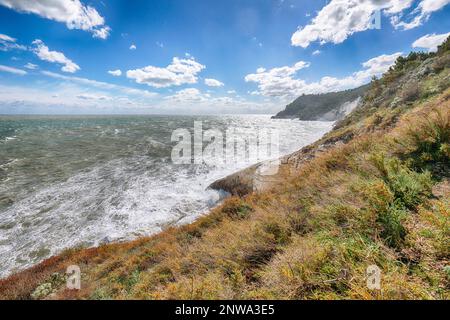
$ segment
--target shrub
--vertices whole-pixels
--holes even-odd
[[[444,43],[443,43],[439,46],[438,47],[438,52],[437,50],[438,55],[443,54],[448,51],[450,50],[450,36],[449,36]]]
[[[387,211],[380,213],[378,220],[382,227],[381,236],[390,247],[399,248],[403,241],[406,235],[406,230],[403,224],[406,217],[408,213],[403,207],[396,204],[392,204]]]
[[[238,220],[247,218],[249,215],[253,210],[253,208],[247,203],[241,199],[239,198],[229,198],[224,204],[221,209],[222,213],[226,214],[229,218]]]
[[[409,127],[405,135],[405,141],[396,141],[407,149],[407,158],[413,168],[417,170],[425,169],[431,171],[434,175],[438,177],[442,176],[449,177],[450,151],[450,113],[444,109],[441,111],[435,111],[428,120],[426,117],[417,123],[416,122],[414,127]]]
[[[386,184],[394,195],[394,202],[401,206],[409,209],[413,209],[427,198],[431,197],[432,181],[430,173],[426,171],[422,173],[419,173],[411,170],[399,160],[396,158],[386,159],[383,155],[373,158],[375,164],[381,173]]]

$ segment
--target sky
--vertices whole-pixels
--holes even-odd
[[[316,94],[354,88],[369,82],[373,76],[380,76],[401,56],[413,51],[432,51],[450,35],[450,0],[216,0],[132,0],[0,0],[0,114],[228,114],[247,113],[274,114],[301,94]]]

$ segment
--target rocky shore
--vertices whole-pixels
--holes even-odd
[[[307,146],[293,153],[279,158],[278,160],[272,161],[261,162],[216,181],[208,187],[215,190],[224,190],[232,195],[241,197],[252,193],[265,191],[273,187],[277,183],[282,182],[283,178],[299,170],[305,164],[313,159],[319,154],[329,149],[337,144],[342,144],[351,139],[347,134],[336,138],[330,138],[326,136],[315,143]]]

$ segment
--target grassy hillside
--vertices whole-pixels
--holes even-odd
[[[338,92],[334,92],[325,94],[320,94],[302,95],[293,102],[285,107],[286,109],[277,114],[274,118],[297,118],[301,120],[319,120],[328,114],[330,118],[325,120],[337,120],[340,116],[339,108],[345,103],[350,103],[365,95],[370,86],[366,85],[355,89]]]
[[[125,243],[104,245],[98,248],[69,250],[34,267],[0,281],[0,298],[45,299],[266,299],[450,299],[450,184],[449,180],[450,146],[450,54],[448,42],[435,54],[414,54],[402,59],[379,80],[373,82],[360,108],[338,124],[335,129],[314,145],[318,151],[309,161],[280,172],[279,183],[271,190],[245,196],[230,198],[209,214],[184,227],[169,229],[155,236]],[[80,265],[82,272],[82,290],[68,291],[64,286],[64,270],[71,264]],[[375,263],[382,271],[382,289],[378,291],[369,290],[366,285],[366,268]]]

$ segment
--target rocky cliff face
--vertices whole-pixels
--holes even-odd
[[[370,86],[366,85],[355,89],[338,92],[334,92],[325,94],[313,95],[303,95],[287,106],[285,110],[279,113],[272,118],[295,118],[307,121],[311,120],[334,121],[342,119],[357,107],[362,98],[369,88]]]

